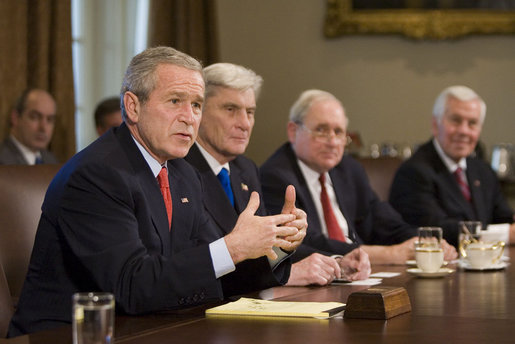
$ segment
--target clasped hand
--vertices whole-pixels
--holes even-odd
[[[254,259],[265,255],[271,259],[276,259],[277,255],[273,249],[274,246],[279,247],[287,251],[291,251],[296,249],[300,245],[306,234],[307,224],[307,217],[305,212],[295,207],[295,191],[294,187],[290,185],[286,189],[284,205],[281,214],[269,216],[256,216],[255,213],[259,208],[260,200],[257,192],[252,193],[246,209],[241,213],[233,230],[224,238],[228,249],[235,264],[247,259]]]

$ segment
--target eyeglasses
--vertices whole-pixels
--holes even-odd
[[[348,146],[351,142],[351,138],[347,135],[345,130],[339,129],[333,129],[323,126],[312,129],[307,128],[303,123],[297,123],[300,127],[310,133],[313,138],[317,141],[322,143],[326,142],[330,140],[334,137],[336,141],[338,141]]]

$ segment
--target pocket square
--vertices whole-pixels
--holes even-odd
[[[248,191],[248,186],[246,184],[242,183],[241,182],[241,186],[242,190],[247,191]]]
[[[181,202],[184,203],[189,203],[189,202],[188,198],[184,197],[185,198],[181,198]]]

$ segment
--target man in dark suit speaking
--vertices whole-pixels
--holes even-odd
[[[371,188],[366,174],[362,166],[350,156],[344,156],[348,120],[341,102],[330,93],[319,90],[308,90],[301,94],[290,110],[290,120],[287,127],[289,142],[280,147],[260,168],[262,185],[266,205],[272,213],[280,207],[279,191],[287,184],[293,184],[297,192],[297,206],[307,212],[309,225],[306,237],[301,247],[308,246],[315,252],[343,254],[356,247],[362,247],[368,254],[372,264],[403,264],[408,260],[414,258],[414,241],[417,235],[417,229],[403,221],[400,215],[386,202],[382,202]],[[456,257],[456,252],[449,244],[444,244],[444,252],[447,260]]]
[[[479,95],[470,88],[463,86],[451,86],[441,92],[434,103],[432,125],[433,139],[422,145],[409,160],[403,163],[397,172],[392,185],[389,199],[391,204],[399,211],[407,222],[422,226],[439,226],[443,228],[443,235],[450,244],[457,245],[459,230],[459,221],[468,220],[479,220],[485,225],[493,223],[512,223],[510,227],[510,243],[515,241],[514,213],[503,197],[496,175],[485,162],[472,155],[477,144],[486,114],[486,105]]]
[[[232,293],[248,292],[249,282],[232,285],[229,294],[224,288],[223,278],[230,276],[236,283],[251,277],[256,283],[250,287],[261,288],[287,281],[290,266],[287,260],[275,262],[274,246],[290,251],[295,250],[305,235],[306,220],[297,216],[291,198],[285,206],[291,213],[265,217],[254,216],[260,202],[258,194],[254,192],[231,232],[220,239],[206,214],[202,203],[201,184],[195,171],[183,158],[195,140],[200,122],[204,95],[204,82],[200,63],[186,54],[167,47],[148,48],[133,58],[127,70],[121,90],[123,125],[111,130],[75,156],[62,168],[50,185],[45,198],[28,272],[16,312],[10,324],[9,336],[55,327],[71,321],[71,298],[73,293],[83,291],[105,291],[114,293],[118,311],[134,314],[191,306],[212,299],[220,299]],[[248,259],[255,259],[253,272],[243,271],[237,264]]]

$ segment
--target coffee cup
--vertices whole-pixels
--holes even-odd
[[[485,269],[493,266],[498,263],[503,254],[504,250],[505,243],[501,241],[497,242],[478,242],[464,241],[460,246],[460,252],[462,256],[466,261],[471,268],[478,269]]]
[[[438,271],[443,264],[444,260],[444,256],[442,247],[438,243],[433,243],[415,242],[415,257],[416,263],[419,269],[425,272],[432,273]]]

